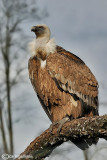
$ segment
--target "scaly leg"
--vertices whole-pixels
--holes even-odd
[[[68,117],[64,117],[62,120],[54,122],[50,125],[49,129],[52,134],[52,130],[53,126],[56,126],[54,125],[59,124],[59,126],[57,130],[57,131],[59,134],[64,124],[68,121],[70,121],[70,118]]]

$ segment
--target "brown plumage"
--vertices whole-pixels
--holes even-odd
[[[61,47],[55,45],[54,41],[51,39],[50,41],[50,32],[49,28],[45,25],[44,25],[33,26],[32,31],[36,34],[40,35],[40,38],[38,35],[36,41],[30,44],[31,52],[33,52],[33,56],[29,59],[28,69],[29,67],[29,76],[32,84],[35,90],[43,108],[51,121],[54,122],[62,120],[65,117],[69,117],[70,119],[75,118],[77,118],[85,116],[91,116],[98,115],[98,83],[95,77],[90,70],[86,65],[80,58],[73,54],[67,51]],[[87,145],[83,146],[83,142],[85,144],[85,143],[89,144],[88,140],[83,141],[82,145],[77,143],[78,142],[73,141],[79,148],[83,149],[87,148]],[[95,142],[96,144],[97,140],[94,139],[91,144]],[[40,27],[42,26],[42,30]]]

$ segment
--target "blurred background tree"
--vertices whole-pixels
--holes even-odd
[[[26,51],[28,38],[24,31],[24,29],[21,24],[32,19],[33,18],[36,20],[40,19],[46,16],[47,16],[47,12],[44,11],[43,15],[40,14],[39,9],[36,4],[36,0],[27,1],[23,0],[0,0],[0,78],[0,99],[0,126],[2,138],[4,152],[8,153],[13,154],[14,150],[13,134],[12,115],[12,103],[11,92],[13,87],[21,81],[23,80],[23,73],[26,68],[23,63],[26,56],[27,50]],[[6,134],[8,133],[9,140],[7,139],[6,138]],[[6,113],[3,112],[5,111]]]

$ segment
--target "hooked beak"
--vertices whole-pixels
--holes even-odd
[[[37,32],[38,31],[38,27],[36,26],[34,26],[31,28],[31,32]]]

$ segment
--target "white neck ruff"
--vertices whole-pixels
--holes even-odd
[[[28,48],[30,52],[31,56],[32,57],[36,56],[38,51],[40,50],[40,51],[44,50],[42,51],[45,52],[47,56],[50,54],[57,52],[56,51],[56,44],[54,38],[53,38],[48,41],[47,40],[46,38],[37,38],[39,39],[34,39],[28,44]]]

